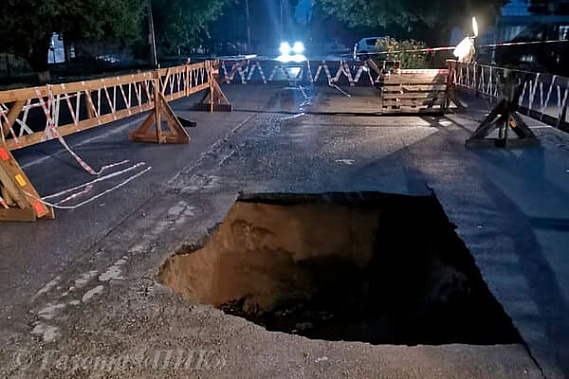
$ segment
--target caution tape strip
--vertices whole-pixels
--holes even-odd
[[[18,138],[15,133],[12,126],[14,125],[10,125],[10,123],[7,114],[8,112],[9,111],[1,109],[3,110],[0,110],[0,113],[2,117],[5,121],[5,124],[10,127],[9,128],[10,133],[16,142],[17,143],[19,143]],[[2,129],[0,127],[0,132],[2,136],[2,139],[5,140],[4,133]],[[1,126],[1,121],[0,124]]]
[[[71,206],[67,206],[51,203],[45,200],[46,197],[42,199],[35,196],[31,194],[26,192],[26,196],[27,195],[35,199],[45,205],[53,208],[60,209],[71,210],[76,209],[92,202],[99,198],[120,188],[137,178],[148,172],[153,167],[148,167],[140,172],[128,178],[122,182],[113,187],[106,190],[78,204]],[[85,185],[81,186],[84,187]]]
[[[46,104],[40,91],[36,89],[36,93],[47,119],[47,126],[53,138],[57,138],[64,148],[69,152],[85,171],[92,175],[98,176],[99,175],[110,168],[125,164],[129,162],[128,160],[123,160],[123,161],[104,166],[98,171],[96,171],[88,164],[76,153],[71,149],[59,132],[57,128],[57,120],[53,118],[50,107]],[[48,104],[55,105],[55,101],[53,97],[52,86],[48,86]]]
[[[84,190],[73,194],[68,196],[62,200],[57,203],[56,205],[60,205],[70,201],[80,196],[88,193],[94,188],[92,185],[88,185]]]
[[[42,200],[57,198],[83,188],[87,186],[107,180],[133,170],[139,167],[145,166],[147,164],[144,162],[140,162],[128,168],[100,177],[89,182],[69,189],[64,190],[54,194],[42,197]]]
[[[9,207],[5,200],[1,197],[3,196],[0,196],[0,205],[6,209],[9,209]]]
[[[364,53],[356,53],[355,56],[382,55],[405,53],[428,52],[446,51],[453,50],[457,47],[455,46],[445,46],[441,47],[430,47],[419,49],[406,50],[390,51],[384,51]],[[569,42],[569,40],[547,40],[545,41],[533,41],[507,42],[479,45],[475,47],[480,48],[505,47],[517,46],[532,45],[544,44],[565,43]]]

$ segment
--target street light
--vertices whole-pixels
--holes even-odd
[[[479,30],[478,25],[476,18],[477,17],[473,17],[472,20],[472,29],[474,37],[475,38],[477,38],[479,34]]]
[[[474,42],[479,34],[479,30],[477,21],[474,16],[472,19],[472,29],[473,35],[465,37],[456,47],[453,52],[453,55],[457,58],[459,62],[466,63],[470,63],[474,59],[475,51]]]

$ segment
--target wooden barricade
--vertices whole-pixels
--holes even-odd
[[[86,130],[148,111],[149,115],[137,130],[130,132],[130,139],[134,141],[162,143],[190,143],[190,137],[168,103],[204,90],[208,90],[199,105],[201,109],[231,111],[231,106],[217,82],[217,61],[206,61],[201,63],[162,69],[141,73],[85,81],[19,89],[0,92],[0,220],[33,221],[40,218],[54,218],[54,210],[43,202],[31,182],[12,155],[12,151]],[[167,125],[165,130],[162,121]]]
[[[443,113],[448,109],[449,101],[447,94],[447,88],[448,70],[428,69],[423,70],[399,70],[392,74],[386,74],[381,77],[378,82],[378,87],[381,91],[380,95],[382,103],[381,108],[381,113],[387,114],[398,113]]]

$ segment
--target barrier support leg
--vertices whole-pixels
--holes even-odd
[[[35,221],[38,219],[55,219],[54,209],[45,205],[39,200],[40,197],[36,190],[11,153],[2,142],[0,144],[0,215],[0,221]]]
[[[521,82],[517,83],[513,80],[513,76],[506,70],[504,78],[504,96],[466,142],[466,146],[484,145],[488,143],[489,141],[498,147],[504,147],[508,144],[518,147],[529,145],[538,145],[541,143],[536,136],[523,120],[517,112],[519,106],[518,103],[524,83],[527,79],[527,75]],[[512,140],[508,140],[508,130],[512,130],[518,138]],[[498,130],[498,138],[486,139],[494,130]]]
[[[459,112],[465,112],[467,109],[466,105],[461,102],[458,98],[456,94],[456,89],[454,84],[456,80],[456,76],[455,66],[453,66],[447,62],[449,73],[447,79],[447,83],[445,95],[445,103],[443,107],[443,114],[449,111],[451,105],[455,104]]]
[[[189,135],[169,105],[161,91],[159,89],[158,82],[156,79],[154,87],[154,93],[155,105],[154,109],[141,125],[138,129],[130,132],[129,136],[132,141],[140,142],[165,143],[174,143],[187,144],[191,140]],[[165,120],[168,130],[162,130],[162,118]],[[151,130],[154,125],[156,130]]]
[[[194,110],[214,112],[214,111],[231,112],[233,107],[223,92],[218,82],[218,75],[214,73],[214,70],[212,66],[208,66],[208,73],[209,91],[205,93],[201,100],[194,106]]]
[[[540,142],[532,131],[525,123],[516,110],[517,105],[503,98],[498,104],[483,121],[472,135],[466,142],[466,146],[486,145],[490,142],[499,147],[505,147],[507,143],[512,144],[517,147],[528,145],[539,145]],[[518,140],[508,140],[507,135],[508,130],[512,130],[517,136]],[[499,135],[497,139],[486,139],[495,129],[499,129]]]

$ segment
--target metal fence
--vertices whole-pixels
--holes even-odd
[[[271,60],[225,60],[220,62],[219,72],[221,81],[225,83],[236,83],[240,84],[280,82],[285,81],[302,83],[343,84],[352,86],[359,85],[373,85],[379,81],[381,77],[366,61],[311,61],[283,63]]]
[[[519,112],[558,128],[569,131],[569,124],[567,118],[567,110],[569,90],[569,78],[544,73],[530,72],[474,63],[463,63],[449,60],[447,62],[450,72],[450,82],[458,89],[466,89],[491,98],[496,99],[504,94],[505,77],[509,76],[515,84],[521,86],[521,92],[518,99]]]

